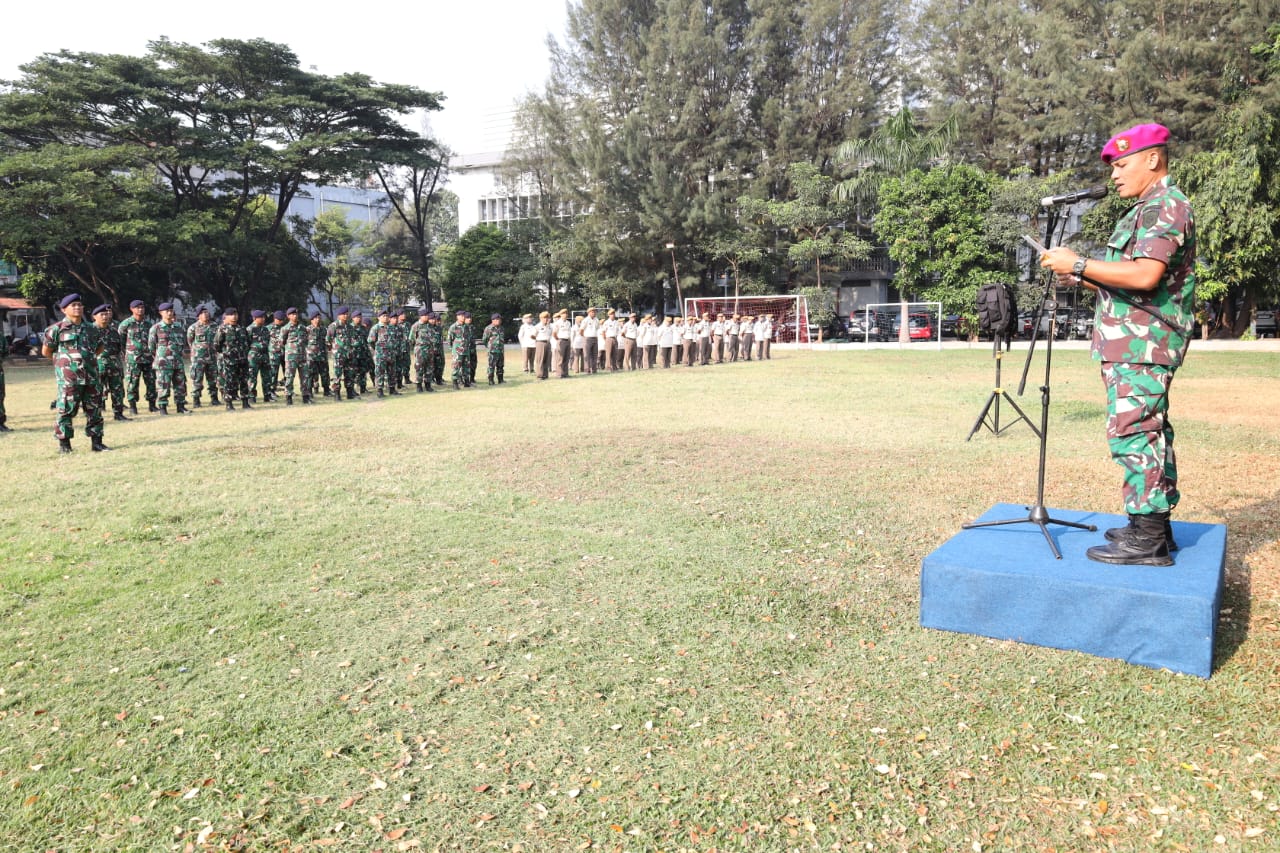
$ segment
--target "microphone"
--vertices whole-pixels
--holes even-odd
[[[1049,196],[1041,198],[1041,206],[1050,207],[1063,204],[1072,204],[1087,199],[1102,199],[1107,195],[1107,189],[1104,185],[1093,187],[1055,196]]]

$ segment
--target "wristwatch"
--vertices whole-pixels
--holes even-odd
[[[1083,278],[1088,259],[1080,256],[1074,263],[1072,267],[1072,274],[1078,282]]]

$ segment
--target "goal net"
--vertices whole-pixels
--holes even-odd
[[[811,339],[806,297],[787,295],[685,298],[685,314],[701,317],[704,312],[714,317],[722,312],[727,317],[748,315],[757,319],[766,315],[772,319],[772,341],[782,343],[808,343]]]
[[[860,315],[854,315],[854,320],[861,320],[860,326],[851,330],[853,339],[861,339],[865,342],[900,343],[932,343],[941,348],[943,314],[941,302],[896,302],[892,303],[876,303],[865,305]]]

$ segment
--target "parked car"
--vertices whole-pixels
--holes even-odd
[[[1260,309],[1256,311],[1254,323],[1254,329],[1255,335],[1259,338],[1275,338],[1277,334],[1276,312],[1271,309]]]
[[[959,334],[960,315],[956,314],[948,314],[943,317],[941,324],[941,333],[943,337],[957,338]]]

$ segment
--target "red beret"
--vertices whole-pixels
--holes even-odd
[[[1170,133],[1163,125],[1151,123],[1138,125],[1118,133],[1109,140],[1101,151],[1101,158],[1108,166],[1115,160],[1149,148],[1167,145]]]

